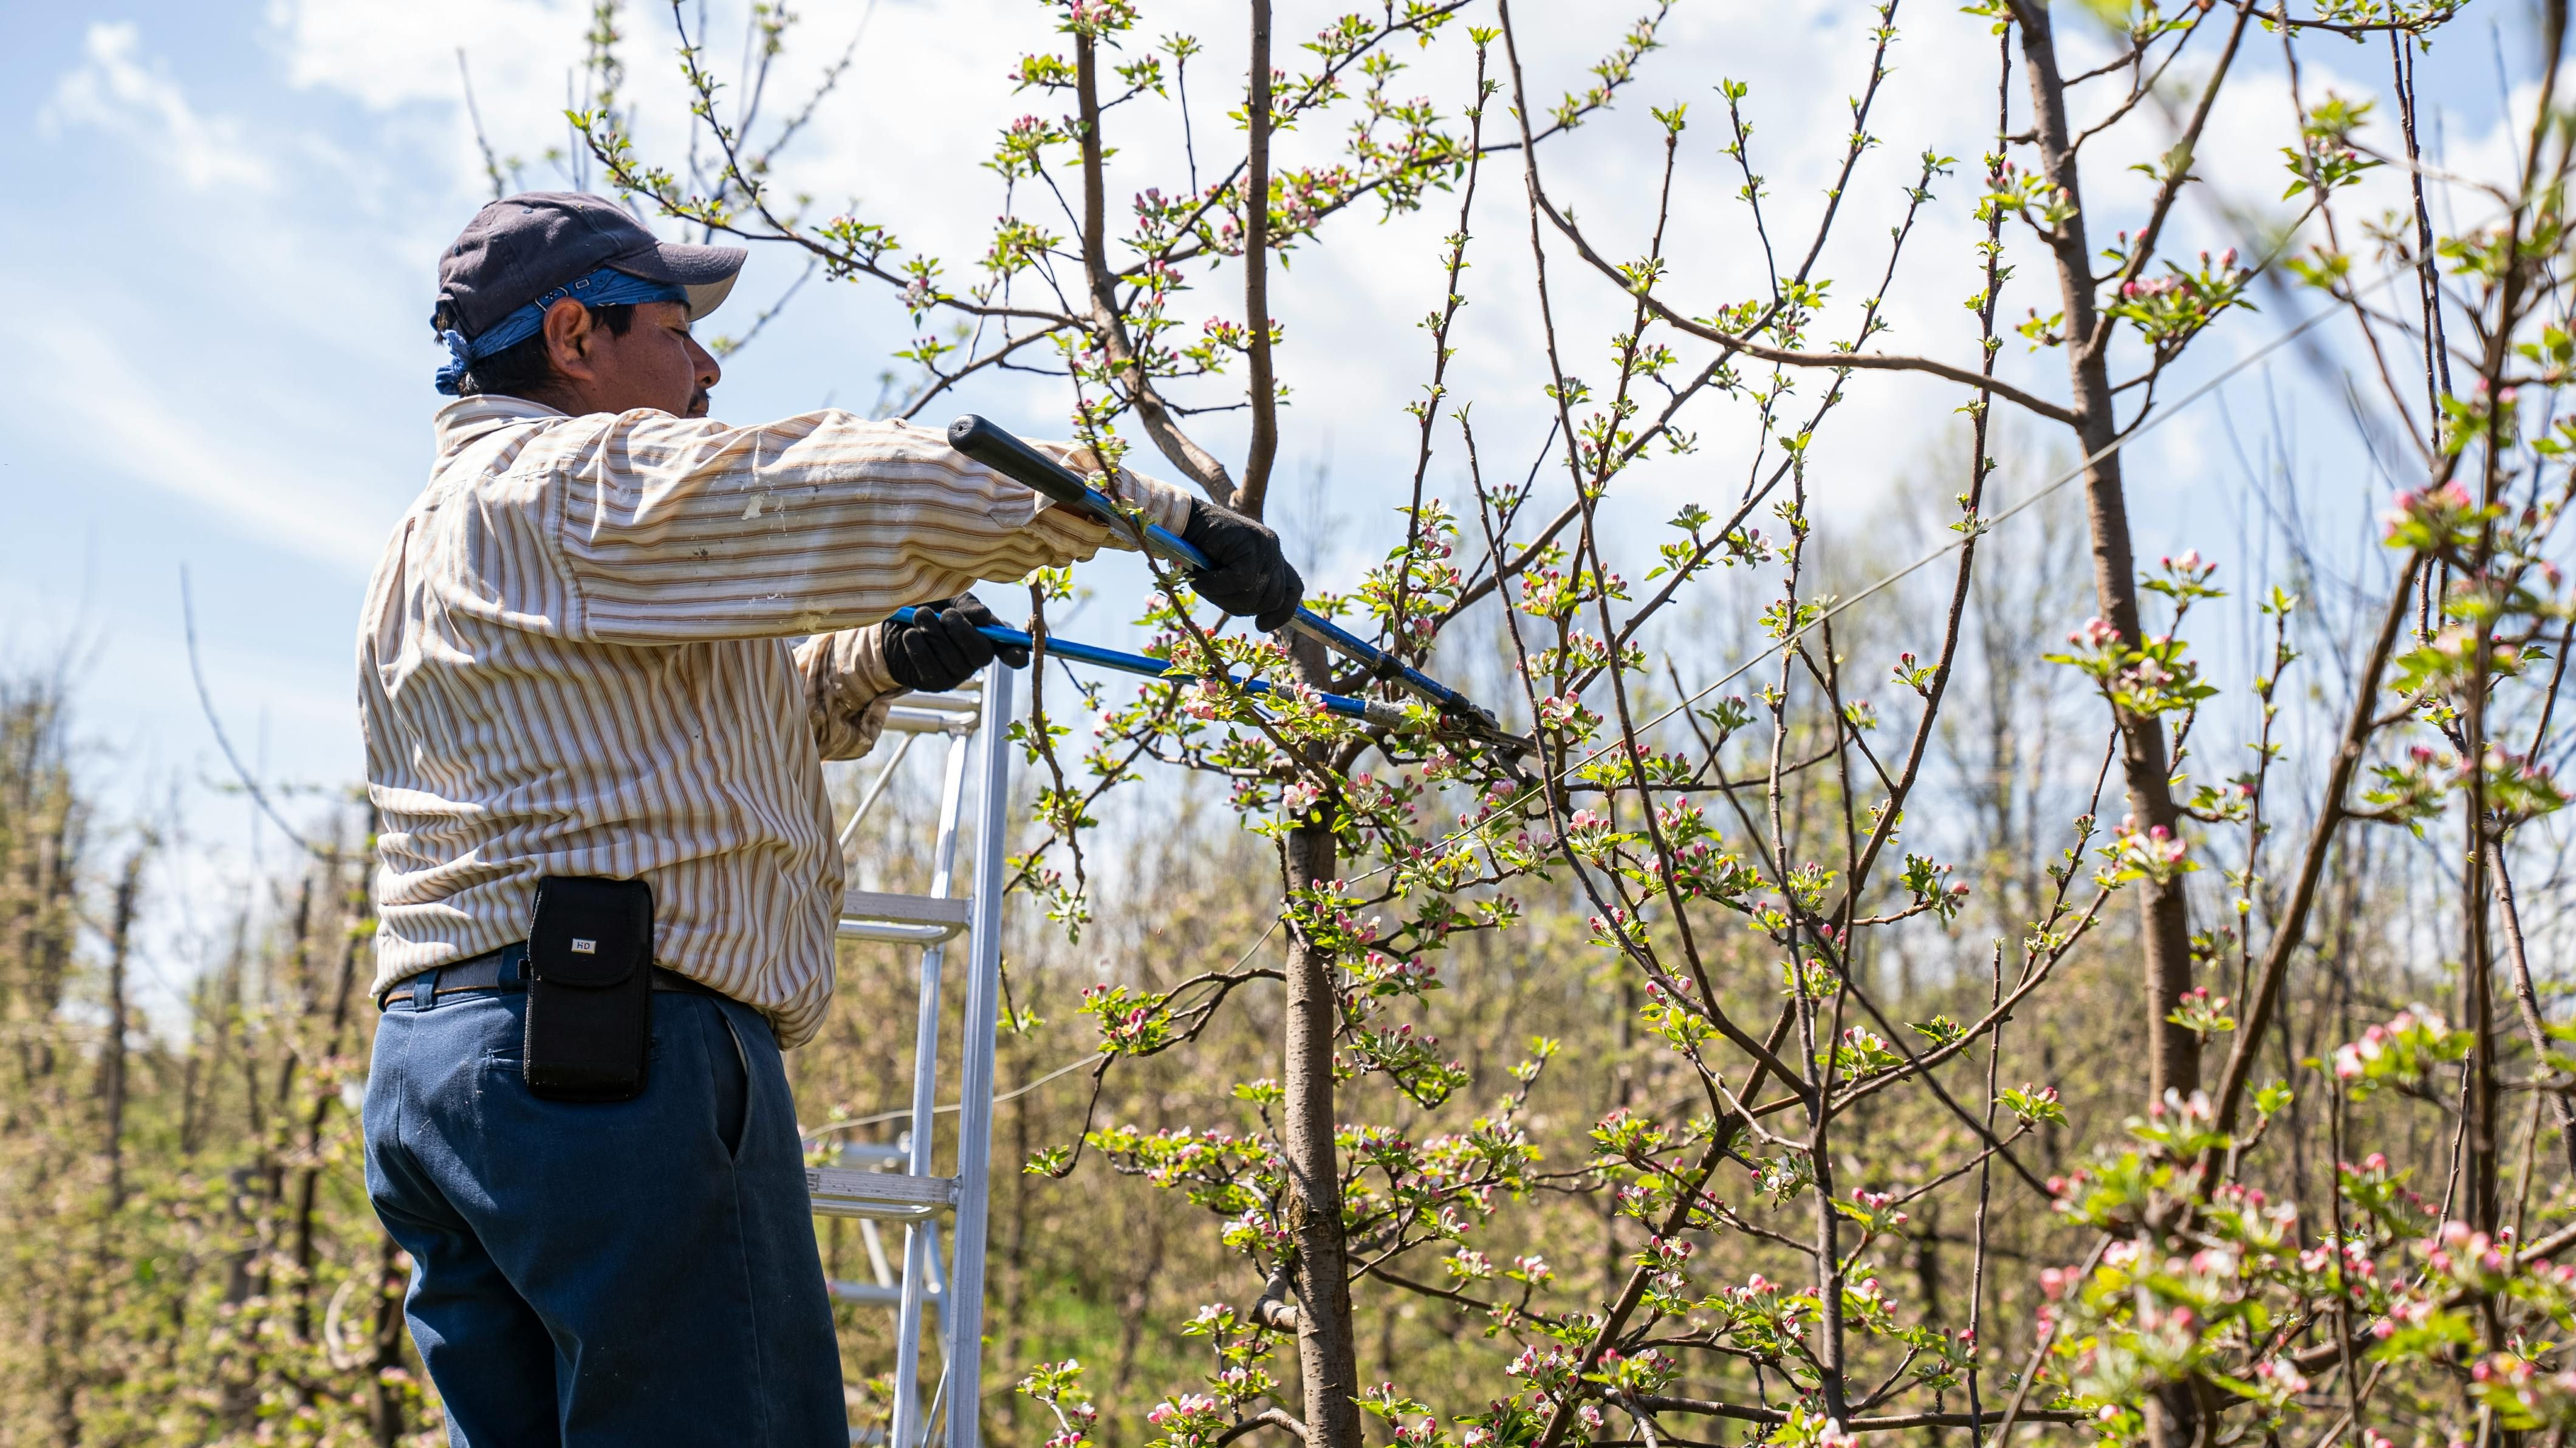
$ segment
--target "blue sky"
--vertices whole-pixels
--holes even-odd
[[[14,291],[11,343],[0,356],[0,659],[24,668],[77,644],[78,694],[97,769],[128,811],[170,796],[200,801],[225,772],[188,679],[178,577],[190,571],[212,698],[236,740],[279,783],[336,788],[360,774],[349,677],[354,612],[377,546],[425,475],[434,351],[426,326],[436,252],[487,194],[457,89],[456,47],[465,47],[494,144],[529,161],[530,185],[561,184],[537,153],[562,138],[559,114],[586,7],[542,0],[465,0],[435,6],[276,1],[22,7],[0,62],[0,175],[19,202],[0,213],[0,259]],[[1551,182],[1610,235],[1633,235],[1654,152],[1646,105],[1693,101],[1677,275],[1698,306],[1749,287],[1755,263],[1715,162],[1718,75],[1746,76],[1782,228],[1801,227],[1842,135],[1863,7],[1685,0],[1630,101],[1552,156]],[[893,221],[906,240],[960,254],[1000,204],[995,180],[976,166],[995,127],[1032,106],[1001,78],[1018,52],[1050,45],[1044,12],[1029,0],[812,0],[797,53],[804,68],[867,26],[850,79],[790,159],[789,180]],[[1289,472],[1328,479],[1290,518],[1341,517],[1344,567],[1384,546],[1383,510],[1410,464],[1409,400],[1426,368],[1414,319],[1435,299],[1433,260],[1455,204],[1444,200],[1383,228],[1355,219],[1284,281]],[[1877,132],[1890,139],[1856,186],[1847,244],[1827,256],[1847,295],[1867,285],[1912,154],[1930,145],[1974,161],[1988,117],[1990,39],[1945,4],[1908,10]],[[864,408],[906,321],[881,295],[818,283],[728,369],[717,411],[741,420],[834,402]],[[1456,390],[1522,458],[1544,430],[1516,173],[1489,172]],[[1945,424],[1958,398],[1917,381],[1872,378],[1817,458],[1820,511],[1866,532],[1888,484]],[[2186,542],[2223,557],[2241,509],[2207,426],[2169,428],[2142,457],[2142,553]],[[2455,163],[2497,157],[2498,57],[2518,66],[2522,13],[2472,7],[2422,71]],[[1917,243],[1891,346],[1969,357],[1956,300],[1970,289],[1964,171]],[[2276,42],[2257,36],[2217,134],[2255,139],[2203,168],[2234,195],[2276,198],[2288,115]],[[1539,7],[1529,57],[1539,90],[1574,84],[1631,7]],[[645,5],[626,24],[648,143],[672,139],[668,12]],[[1712,420],[1703,457],[1641,473],[1635,517],[1651,520],[1734,473],[1732,423]],[[1151,5],[1152,29],[1183,25],[1209,37],[1200,134],[1216,137],[1216,62],[1241,52],[1230,4]],[[1560,266],[1560,310],[1575,368],[1598,367],[1616,296]],[[2304,375],[2282,376],[2316,469],[2352,500],[2366,489]],[[247,812],[232,802],[192,814],[209,879],[239,872]],[[976,388],[930,420],[970,407],[1057,432],[1062,403],[1023,386]],[[2372,49],[2318,56],[2307,83],[2374,94],[2387,60]],[[759,251],[719,332],[795,278],[791,257]],[[1179,163],[1167,136],[1123,137],[1122,178],[1149,185]],[[1104,632],[1134,577],[1113,565],[1094,574]],[[2014,346],[2006,364],[2061,393],[2060,363]],[[2239,320],[2211,360],[2270,335],[2282,317]],[[1452,110],[1462,78],[1435,58],[1421,84]],[[1326,7],[1286,5],[1282,30],[1312,29]],[[2235,241],[2194,210],[2181,223],[2213,246]],[[2040,300],[2037,257],[2008,309]],[[718,4],[717,36],[739,34],[739,10]]]

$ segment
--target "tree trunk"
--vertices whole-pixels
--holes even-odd
[[[2476,763],[2484,756],[2486,671],[2474,668],[2463,714],[2466,743],[2465,848],[2462,876],[2464,947],[2461,977],[2460,1024],[2474,1033],[2475,1045],[2466,1064],[2461,1216],[2478,1230],[2493,1233],[2500,1224],[2496,1056],[2499,1039],[2495,1027],[2489,909],[2492,887],[2488,869],[2490,841],[2486,820],[2482,773]],[[2481,629],[2474,658],[2481,658],[2490,645]]]
[[[2080,182],[2048,11],[2037,4],[2015,3],[2034,111],[2032,129],[2049,181],[2062,189],[2070,211],[2050,239],[2064,310],[2062,329],[2072,380],[2075,428],[2084,455],[2088,529],[2099,613],[2127,646],[2138,646],[2145,638],[2122,474],[2107,345],[2090,345],[2099,324]],[[2151,1104],[2173,1091],[2187,1097],[2200,1088],[2198,1037],[2169,1019],[2192,982],[2189,921],[2181,877],[2140,882],[2141,978]],[[2171,787],[2171,759],[2160,718],[2115,709],[2130,814],[2137,831],[2179,833],[2181,818]],[[2159,1448],[2173,1448],[2196,1441],[2203,1422],[2192,1380],[2161,1388],[2146,1401],[2147,1438]]]
[[[127,978],[140,875],[145,861],[145,847],[138,847],[127,861],[116,891],[110,941],[107,1001],[109,1018],[101,1056],[100,1089],[104,1104],[103,1143],[108,1170],[108,1209],[111,1216],[120,1209],[125,1193],[122,1156],[122,1138],[128,1098],[126,1037],[129,1029]]]
[[[1338,1165],[1333,1057],[1338,1018],[1333,958],[1292,929],[1288,947],[1284,1077],[1284,1145],[1291,1192],[1287,1207],[1298,1315],[1298,1344],[1308,1448],[1362,1448],[1355,1349]],[[1337,850],[1329,823],[1315,822],[1293,829],[1287,843],[1288,884],[1294,890],[1337,877]],[[1320,643],[1298,635],[1291,650],[1310,680],[1326,673]]]
[[[317,1223],[319,1181],[323,1167],[323,1136],[331,1111],[340,1098],[336,1089],[316,1089],[305,1124],[295,1193],[293,1253],[300,1270],[296,1284],[295,1330],[298,1342],[313,1341],[313,1299],[318,1252]],[[359,870],[333,997],[323,1058],[327,1064],[340,1056],[348,1029],[361,963],[362,946],[373,939],[373,896],[362,864]],[[326,866],[326,878],[336,887],[339,881],[337,862]],[[375,834],[375,821],[371,813],[369,836]]]
[[[2099,324],[2077,165],[2046,11],[2023,4],[2017,7],[2034,112],[2033,130],[2050,178],[2075,209],[2050,240],[2061,289],[2079,443],[2088,459],[2085,481],[2092,561],[2100,616],[2132,647],[2144,638],[2119,452],[2107,451],[2118,438],[2107,348],[2085,345]],[[2170,1090],[2187,1096],[2200,1087],[2198,1038],[2168,1019],[2193,981],[2186,902],[2179,877],[2170,883],[2141,882],[2142,983],[2149,1050],[2149,1094],[2151,1103]],[[2171,764],[2161,719],[2121,710],[2116,715],[2130,808],[2137,830],[2179,832],[2181,816],[2170,785]]]
[[[382,1448],[392,1448],[406,1435],[409,1425],[403,1390],[394,1373],[403,1366],[401,1349],[405,1328],[402,1306],[408,1268],[405,1259],[390,1234],[381,1234],[372,1329],[373,1359],[373,1392],[369,1402],[370,1426],[374,1442]]]

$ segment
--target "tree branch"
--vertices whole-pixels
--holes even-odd
[[[2071,426],[2076,422],[2074,411],[1977,371],[1934,359],[1881,353],[1814,353],[1771,347],[1683,315],[1627,278],[1617,266],[1605,260],[1548,199],[1532,165],[1531,189],[1539,209],[1590,265],[1626,290],[1639,295],[1658,319],[1680,331],[1776,364],[1806,368],[1842,368],[1925,373],[1998,396],[2043,418]]]

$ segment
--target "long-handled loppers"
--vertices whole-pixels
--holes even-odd
[[[1112,527],[1131,534],[1149,552],[1194,571],[1208,568],[1209,560],[1186,541],[1155,525],[1139,525],[1070,469],[982,417],[970,413],[953,421],[947,432],[953,448],[1067,506],[1083,509]],[[1322,616],[1301,608],[1287,627],[1315,638],[1366,668],[1372,678],[1386,679],[1437,707],[1451,727],[1515,754],[1530,750],[1531,741],[1502,731],[1491,712]],[[1162,661],[1049,638],[1047,649],[1064,657],[1155,677],[1177,678]],[[1323,696],[1327,709],[1383,724],[1401,723],[1402,715],[1387,704],[1329,694]],[[998,642],[1027,644],[1026,634],[988,628],[981,631]],[[1257,681],[1242,681],[1251,692],[1266,692],[1268,686]]]
[[[1064,465],[970,412],[948,426],[948,445],[999,473],[1132,535],[1151,554],[1194,571],[1208,567],[1205,553],[1149,522],[1141,530],[1109,497]],[[1504,733],[1491,712],[1474,701],[1309,608],[1300,608],[1287,624],[1368,669],[1369,678],[1381,678],[1433,704],[1454,727],[1512,752],[1528,751],[1529,740]],[[1047,649],[1074,658],[1065,645],[1048,638]],[[1389,709],[1381,703],[1346,699],[1368,709]],[[1117,654],[1134,661],[1140,654]],[[1339,714],[1351,713],[1326,703]]]

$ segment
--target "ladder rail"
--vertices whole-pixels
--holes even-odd
[[[991,1134],[1000,986],[1001,931],[1008,829],[1010,749],[1007,724],[1012,712],[1012,670],[994,666],[986,671],[982,719],[980,826],[977,840],[968,974],[960,1062],[957,1199],[951,1242],[953,1257],[947,1293],[949,1409],[946,1419],[948,1448],[978,1448],[983,1311]]]
[[[917,1448],[923,1428],[919,1399],[919,1349],[932,1238],[917,1223],[905,1224],[904,1265],[898,1314],[893,1448]],[[945,937],[925,943],[921,958],[908,1167],[914,1177],[932,1176],[942,972],[945,952]],[[945,898],[952,882],[967,767],[968,739],[962,732],[950,734],[930,895]],[[978,720],[987,736],[996,734],[987,715]]]
[[[885,1448],[978,1448],[993,1094],[1000,1002],[1000,938],[1009,828],[1011,672],[996,667],[986,671],[981,696],[923,695],[890,712],[887,731],[904,737],[870,783],[839,838],[845,846],[886,790],[915,737],[940,732],[949,737],[929,891],[921,897],[847,890],[836,933],[841,936],[921,946],[910,1131],[899,1147],[845,1146],[841,1164],[807,1169],[817,1213],[859,1218],[876,1281],[829,1283],[837,1299],[895,1306],[898,1315],[893,1411]],[[933,1175],[946,945],[962,933],[970,942],[958,1068],[961,1098],[954,1177]],[[951,898],[970,755],[977,775],[977,836],[970,898]],[[935,1311],[941,1371],[925,1404],[920,1359],[926,1311]],[[876,1224],[897,1221],[905,1227],[900,1277],[893,1282]],[[943,1207],[954,1215],[944,1252],[937,1217]],[[888,1168],[882,1172],[849,1169],[862,1159]]]

